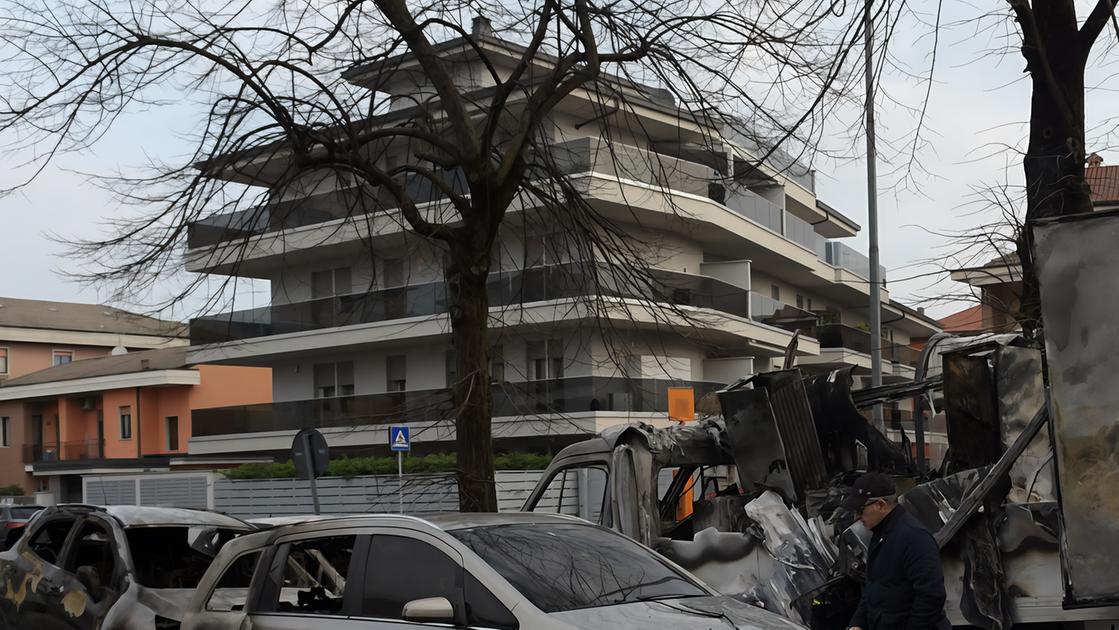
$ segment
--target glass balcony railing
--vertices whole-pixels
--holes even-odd
[[[813,329],[813,336],[817,338],[821,348],[843,348],[856,351],[865,354],[870,354],[872,337],[870,333],[857,328],[840,324],[827,324],[818,326]],[[920,351],[908,346],[894,343],[882,338],[880,346],[883,360],[894,364],[915,367],[920,359]]]
[[[490,307],[507,306],[545,301],[598,296],[645,300],[677,307],[692,307],[712,310],[744,318],[751,317],[751,303],[764,304],[762,296],[714,278],[663,270],[652,270],[651,282],[646,285],[615,266],[568,263],[491,274],[488,286]],[[191,344],[216,343],[343,326],[447,313],[447,292],[443,281],[287,304],[282,304],[192,319],[190,327]],[[778,309],[763,306],[752,316],[769,324]],[[793,310],[779,315],[791,315]]]
[[[454,406],[450,389],[434,389],[236,406],[192,410],[193,436],[197,437],[314,428],[389,424],[401,422],[432,422],[452,419]],[[667,412],[667,391],[669,387],[692,386],[696,399],[722,387],[722,383],[686,382],[663,379],[629,379],[618,377],[573,377],[529,382],[496,382],[492,384],[493,417],[525,416],[598,411],[653,413]]]
[[[826,256],[821,258],[833,266],[849,270],[863,278],[870,280],[870,261],[867,256],[841,242],[835,241],[828,241],[826,245]],[[879,265],[880,278],[884,284],[886,280],[886,267]]]

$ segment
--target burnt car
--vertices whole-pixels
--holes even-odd
[[[32,505],[0,504],[0,552],[12,546],[19,538],[28,522],[33,518],[35,514],[44,509],[44,506]]]
[[[620,534],[575,518],[557,515],[504,513],[500,514],[453,514],[423,519],[397,515],[372,515],[321,519],[280,526],[236,539],[221,550],[197,590],[182,624],[183,630],[274,630],[313,627],[321,629],[485,628],[495,630],[587,630],[632,628],[798,630],[803,626],[729,596],[721,596],[664,557]]]
[[[0,554],[0,628],[41,630],[175,628],[181,619],[183,610],[216,553],[228,541],[256,529],[241,520],[223,514],[189,509],[125,506],[63,505],[44,509],[27,527],[27,531],[12,548]]]

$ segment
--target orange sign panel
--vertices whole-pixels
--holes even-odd
[[[668,415],[670,420],[685,422],[691,421],[695,419],[695,407],[694,390],[690,387],[669,387],[667,391],[668,395]]]

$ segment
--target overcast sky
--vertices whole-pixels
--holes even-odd
[[[1024,146],[1030,89],[1019,55],[990,55],[989,49],[1005,45],[999,30],[980,32],[966,21],[979,15],[980,10],[968,3],[946,0],[935,77],[925,123],[932,144],[919,154],[927,174],[921,174],[909,190],[891,189],[890,164],[881,164],[880,235],[882,262],[887,268],[893,298],[909,302],[939,294],[960,291],[960,287],[919,275],[936,272],[938,265],[917,263],[944,256],[947,239],[936,234],[968,228],[991,216],[974,206],[974,188],[1001,182],[1021,182],[1019,157],[999,146]],[[0,296],[82,301],[100,301],[98,291],[69,282],[57,271],[78,266],[78,262],[59,259],[66,246],[50,240],[49,233],[69,238],[93,234],[104,219],[136,209],[119,207],[108,194],[69,170],[100,173],[143,164],[145,155],[167,156],[183,153],[181,135],[193,129],[196,122],[188,106],[131,114],[94,153],[67,156],[18,196],[1,200]],[[818,197],[864,226],[864,232],[851,243],[860,251],[867,252],[865,162],[862,158],[839,162],[819,161],[817,179]],[[891,98],[913,106],[922,102],[926,84],[890,70],[884,76],[879,111],[884,139],[903,147],[914,127],[914,114],[890,102]],[[932,44],[930,29],[911,20],[895,36],[892,52],[914,72],[927,72]],[[1119,106],[1115,91],[1097,86],[1088,95],[1089,130]],[[1097,62],[1089,77],[1089,84],[1106,84],[1110,69]],[[1119,163],[1119,151],[1091,143],[1090,148],[1101,151],[1106,163]],[[964,304],[931,306],[930,313],[940,317]],[[263,291],[238,306],[267,304],[267,295]],[[1006,10],[1004,1],[987,0],[980,3]],[[1114,42],[1115,34],[1105,30],[1106,46]],[[188,317],[185,308],[172,316]],[[2,183],[12,184],[11,174]]]

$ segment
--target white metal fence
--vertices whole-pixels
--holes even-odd
[[[217,473],[199,472],[114,476],[88,476],[83,479],[83,500],[90,504],[166,506],[213,509],[244,518],[307,514],[313,511],[309,481],[299,479],[264,479],[242,480],[227,479]],[[317,483],[321,512],[325,514],[343,514],[396,512],[399,508],[401,486],[396,475],[374,475],[349,478],[332,477],[320,478]],[[428,514],[457,511],[458,507],[457,487],[451,474],[406,474],[403,480],[404,512],[412,514]],[[498,471],[496,479],[500,511],[517,511],[537,483],[542,471]],[[577,500],[578,488],[568,488],[564,493],[564,505]],[[550,504],[546,496],[543,506]]]

